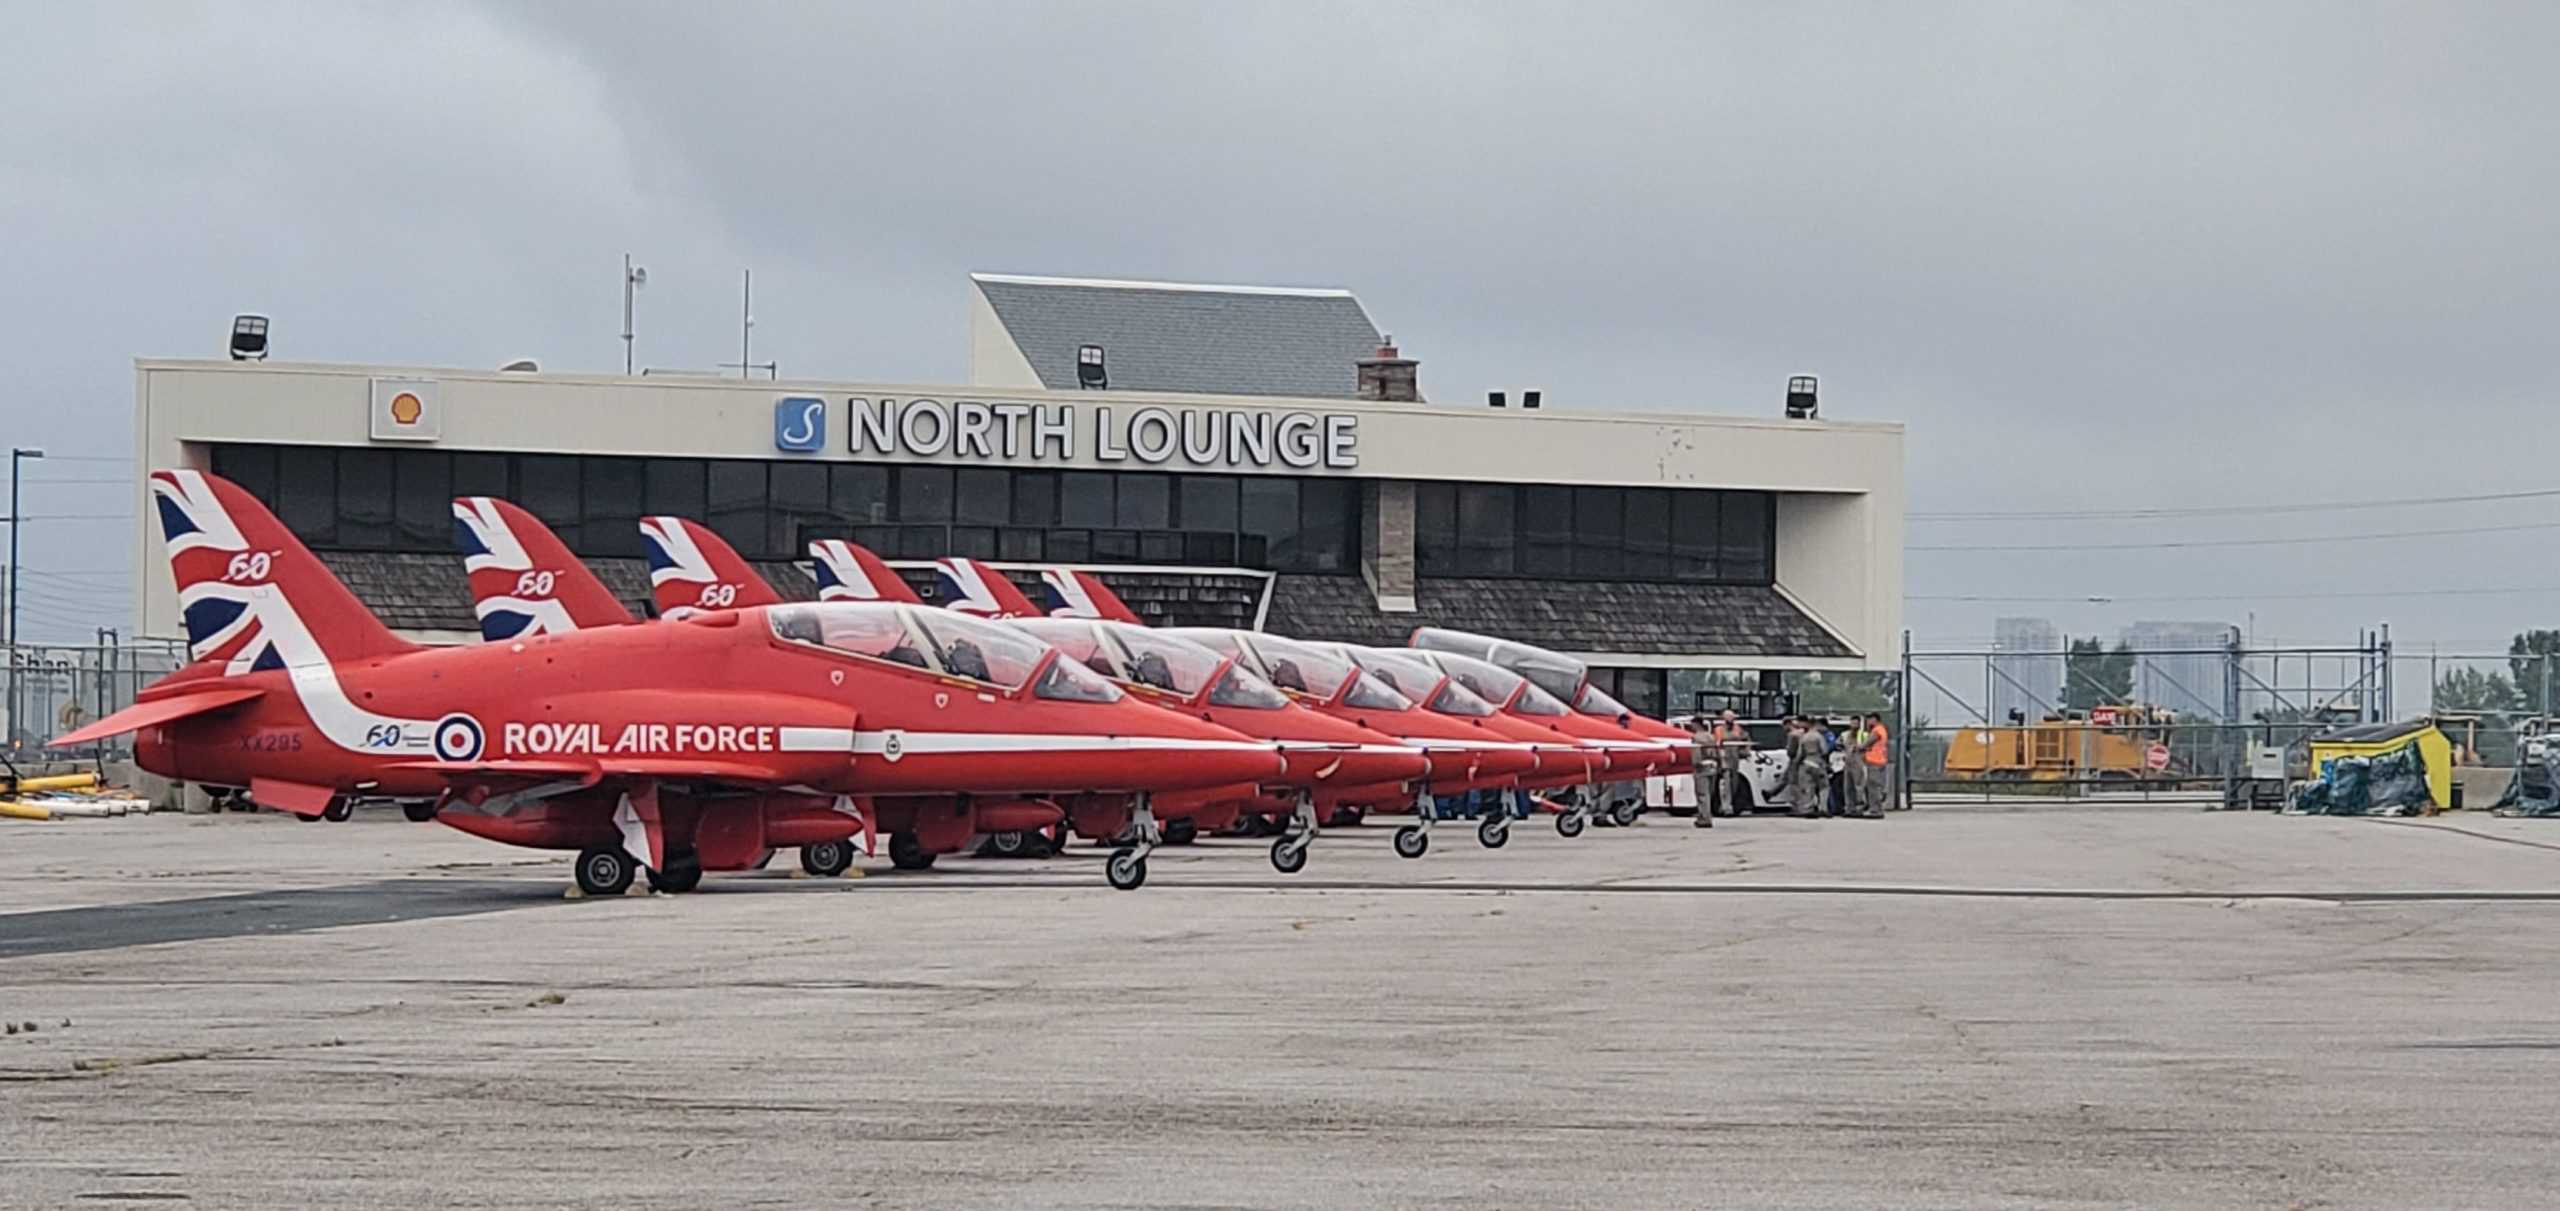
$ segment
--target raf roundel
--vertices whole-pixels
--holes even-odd
[[[484,748],[485,734],[479,722],[469,714],[455,713],[446,716],[437,723],[433,735],[433,748],[439,760],[456,762],[477,760]]]

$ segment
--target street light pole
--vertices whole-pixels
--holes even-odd
[[[624,315],[621,337],[626,347],[626,376],[634,372],[634,303],[637,289],[645,285],[647,278],[645,268],[634,266],[630,254],[626,253],[623,275]]]
[[[18,616],[19,589],[22,572],[20,551],[23,522],[20,487],[23,461],[44,459],[46,453],[40,448],[13,448],[11,452],[11,473],[9,518],[10,534],[6,612],[6,641],[14,647],[20,639]]]

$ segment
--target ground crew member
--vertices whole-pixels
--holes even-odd
[[[1800,818],[1817,818],[1820,813],[1827,782],[1827,760],[1821,736],[1806,717],[1797,716],[1789,723],[1788,756],[1788,779],[1790,815]]]
[[[1871,713],[1863,717],[1853,740],[1850,770],[1854,794],[1852,802],[1855,813],[1864,818],[1881,818],[1892,798],[1893,788],[1889,767],[1889,739],[1887,731],[1879,716]]]
[[[1727,815],[1739,815],[1749,804],[1729,798],[1729,793],[1750,751],[1750,737],[1734,711],[1727,708],[1707,733],[1706,738],[1712,743],[1717,773],[1714,781],[1712,801]],[[1746,789],[1742,793],[1747,796],[1751,792]]]

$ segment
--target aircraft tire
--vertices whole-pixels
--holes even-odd
[[[433,821],[437,816],[438,806],[434,801],[409,801],[402,804],[401,809],[404,816],[408,821],[415,823],[424,823]]]
[[[618,848],[596,847],[580,852],[574,870],[577,886],[588,896],[617,896],[626,893],[635,876],[637,867],[628,855]]]
[[[934,863],[937,855],[922,848],[912,833],[898,832],[891,835],[889,851],[894,868],[900,870],[921,870],[930,868]]]
[[[1195,843],[1198,833],[1197,822],[1187,818],[1166,821],[1162,826],[1163,836],[1162,843],[1166,845],[1189,845]]]
[[[1296,874],[1304,868],[1308,854],[1308,846],[1302,838],[1284,836],[1272,845],[1270,859],[1275,869],[1284,874]]]
[[[322,818],[334,823],[346,821],[352,817],[353,803],[352,797],[340,796],[332,799],[322,814]]]
[[[1477,828],[1477,836],[1481,845],[1488,849],[1500,849],[1507,843],[1509,829],[1507,816],[1496,815],[1484,818]]]
[[[1556,815],[1555,826],[1558,835],[1567,838],[1575,838],[1583,832],[1587,822],[1578,810],[1569,810]]]
[[[1610,821],[1617,827],[1632,827],[1641,811],[1641,804],[1631,800],[1618,803],[1610,809]]]
[[[820,877],[834,877],[842,875],[852,864],[853,852],[849,840],[836,840],[800,847],[800,864],[805,873]]]
[[[1144,857],[1138,856],[1134,847],[1124,847],[1114,851],[1106,864],[1106,880],[1114,889],[1125,891],[1135,890],[1144,884],[1147,874],[1147,863]]]
[[[1417,825],[1406,825],[1398,829],[1393,840],[1394,850],[1401,859],[1418,859],[1427,853],[1429,834]]]
[[[688,851],[672,855],[668,859],[668,867],[665,871],[651,870],[646,872],[648,882],[653,890],[670,894],[690,893],[699,887],[703,872],[698,856]]]

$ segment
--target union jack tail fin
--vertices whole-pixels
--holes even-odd
[[[813,540],[809,545],[820,601],[857,600],[921,604],[921,600],[904,578],[867,548],[842,539]]]
[[[392,633],[264,506],[242,488],[216,476],[187,468],[152,471],[148,486],[161,527],[193,660],[220,662],[228,675],[266,669],[320,666],[413,651],[415,646]]]
[[[483,496],[454,499],[455,539],[463,558],[483,640],[496,642],[634,622],[628,608],[537,518],[512,502]]]
[[[643,517],[639,526],[647,549],[654,600],[662,616],[693,610],[718,610],[779,604],[781,597],[728,543],[707,526],[676,516]]]
[[[1064,566],[1042,570],[1041,575],[1048,612],[1054,616],[1092,618],[1144,625],[1146,621],[1127,605],[1093,573]]]
[[[1043,612],[1004,574],[974,559],[950,557],[935,562],[946,609],[984,618],[1021,618],[1042,616]]]

